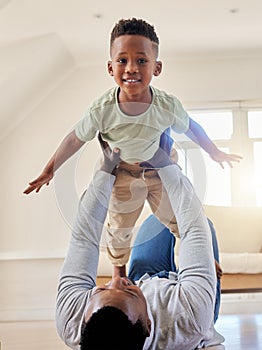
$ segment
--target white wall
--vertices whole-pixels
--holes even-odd
[[[158,78],[158,83],[162,88],[175,94],[187,105],[202,102],[233,101],[261,99],[262,83],[262,54],[238,55],[231,53],[223,55],[200,57],[177,58],[164,62],[164,69],[162,75]]]
[[[52,90],[45,96],[9,134],[0,141],[0,159],[2,165],[0,175],[2,191],[0,234],[0,262],[1,276],[0,319],[16,319],[52,317],[57,277],[70,237],[70,229],[76,208],[77,198],[74,193],[80,194],[90,180],[99,151],[96,141],[92,142],[70,163],[62,169],[57,177],[62,184],[59,188],[53,183],[38,194],[33,193],[28,197],[22,194],[28,182],[37,176],[62,139],[83,114],[86,106],[106,89],[111,87],[113,82],[106,72],[106,65],[96,66],[83,65],[71,70],[64,80]],[[163,75],[153,81],[154,85],[178,96],[187,107],[205,101],[229,101],[233,100],[262,99],[262,64],[261,55],[247,57],[203,58],[170,60],[164,63]],[[40,292],[44,297],[35,298]]]

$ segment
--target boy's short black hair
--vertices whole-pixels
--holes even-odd
[[[124,35],[140,35],[145,37],[149,39],[158,46],[159,44],[159,40],[154,28],[154,27],[145,21],[141,19],[133,18],[129,19],[121,19],[114,27],[111,33],[110,42],[110,48],[117,37]]]
[[[147,332],[141,321],[139,320],[134,324],[130,321],[125,313],[115,307],[109,306],[105,306],[94,313],[86,324],[82,332],[80,345],[81,350],[99,350],[103,349],[126,350],[142,350],[145,340],[147,336]]]

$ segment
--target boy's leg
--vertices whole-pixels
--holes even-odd
[[[175,236],[179,238],[179,234],[177,225],[177,221],[167,193],[164,187],[160,178],[157,177],[152,179],[147,179],[148,193],[147,200],[153,213],[159,220],[162,224],[169,228],[169,229]]]
[[[131,244],[132,234],[137,220],[142,211],[147,194],[147,188],[142,180],[134,178],[127,172],[124,171],[117,174],[116,179],[111,196],[108,214],[108,228],[106,234],[107,253],[109,258],[113,265],[122,266],[128,262],[131,249]]]
[[[170,232],[154,215],[150,215],[143,223],[140,228],[133,246],[130,261],[130,265],[128,277],[133,280],[137,280],[146,273],[153,275],[162,271],[176,271],[176,268],[174,260],[175,237]]]

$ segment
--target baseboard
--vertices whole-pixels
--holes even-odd
[[[221,299],[221,304],[220,313],[223,314],[254,314],[261,313],[262,307],[262,293],[239,293],[235,294],[222,294]]]

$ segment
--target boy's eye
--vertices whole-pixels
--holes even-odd
[[[127,63],[127,59],[125,58],[121,58],[117,59],[117,62],[121,64],[125,64]],[[146,59],[142,58],[141,58],[137,60],[137,63],[140,64],[144,64],[148,61]]]
[[[119,63],[124,64],[128,61],[124,58],[119,58],[117,61]]]
[[[143,64],[147,62],[147,60],[143,58],[139,59],[138,58],[138,63],[141,64]]]

